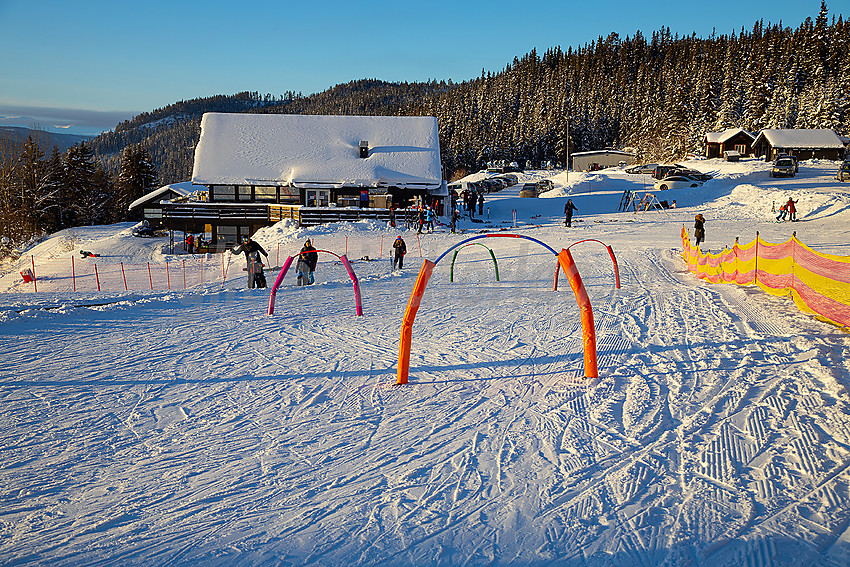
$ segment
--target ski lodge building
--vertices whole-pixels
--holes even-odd
[[[707,132],[704,137],[703,142],[705,149],[704,154],[706,158],[718,158],[724,156],[724,152],[731,151],[736,151],[741,156],[749,156],[752,152],[755,136],[741,128],[731,128],[720,132]]]
[[[779,154],[795,155],[798,159],[818,159],[841,160],[845,153],[845,146],[836,133],[830,129],[766,129],[761,131],[753,144],[754,154],[759,157],[763,156],[766,161],[774,161]]]
[[[163,224],[170,230],[209,234],[215,247],[229,246],[260,228],[290,217],[303,225],[368,218],[386,220],[391,206],[403,208],[435,203],[448,197],[447,185],[442,178],[437,119],[433,117],[290,115],[280,114],[207,113],[202,117],[200,138],[196,150],[191,184],[203,188],[193,200],[177,199],[161,203]]]

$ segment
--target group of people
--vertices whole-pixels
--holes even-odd
[[[798,201],[794,201],[793,198],[789,198],[787,202],[781,206],[780,205],[779,213],[776,218],[777,222],[785,220],[787,215],[789,221],[795,222],[797,221],[796,214],[797,211],[795,206]]]
[[[259,243],[247,236],[242,239],[240,244],[232,248],[232,253],[237,254],[244,253],[246,258],[246,270],[248,274],[248,289],[261,288],[265,288],[267,284],[263,267],[264,265],[260,256],[265,256],[268,260],[268,254]]]
[[[208,244],[202,239],[200,235],[196,238],[193,234],[189,233],[185,237],[184,243],[186,252],[189,254],[194,254],[200,249],[204,249]]]
[[[475,217],[476,205],[477,207],[478,215],[483,218],[484,199],[483,194],[480,194],[475,191],[465,190],[462,196],[464,207],[466,210],[470,219],[474,219]]]

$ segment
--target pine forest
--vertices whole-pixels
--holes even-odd
[[[751,28],[711,37],[678,36],[665,27],[647,36],[620,37],[616,32],[578,48],[552,47],[541,54],[534,50],[495,72],[483,70],[475,80],[390,83],[372,79],[354,81],[308,96],[293,92],[277,95],[248,92],[179,102],[136,117],[62,155],[33,141],[2,151],[0,179],[0,235],[16,239],[81,223],[123,220],[126,202],[163,184],[190,180],[201,115],[206,111],[311,114],[382,115],[427,115],[438,117],[441,152],[446,178],[454,179],[496,160],[565,163],[569,153],[607,148],[632,148],[644,160],[671,160],[701,151],[705,133],[738,126],[754,133],[765,128],[832,128],[840,135],[850,135],[850,25],[841,15],[830,15],[824,1],[818,15],[793,28],[777,23],[756,22]],[[62,202],[79,192],[92,193],[86,204]],[[83,182],[74,170],[82,159]],[[21,210],[26,209],[26,222],[20,222]]]

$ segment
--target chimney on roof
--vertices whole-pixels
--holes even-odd
[[[368,141],[360,141],[359,147],[360,151],[360,158],[368,158],[369,156],[369,145]]]

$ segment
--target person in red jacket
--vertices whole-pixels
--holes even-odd
[[[789,216],[789,220],[793,222],[797,221],[796,214],[796,209],[795,204],[799,201],[795,201],[790,197],[786,204],[786,208]]]

